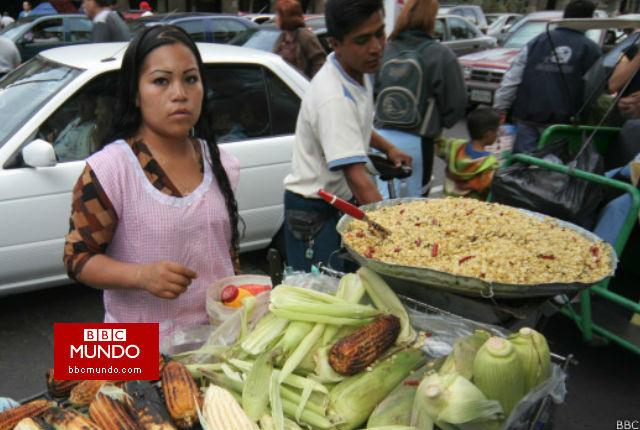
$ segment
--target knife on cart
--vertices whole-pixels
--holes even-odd
[[[390,235],[390,231],[378,223],[370,219],[363,210],[347,201],[336,196],[323,189],[319,189],[318,194],[322,199],[344,213],[355,218],[366,222],[378,233],[384,238]]]

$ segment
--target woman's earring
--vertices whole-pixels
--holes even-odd
[[[195,129],[196,128],[192,127],[189,132],[189,136],[191,137],[195,137]]]

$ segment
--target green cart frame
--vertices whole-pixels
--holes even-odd
[[[594,332],[606,341],[614,342],[640,355],[640,336],[633,340],[624,337],[624,330],[612,330],[594,322],[592,308],[592,295],[598,296],[613,304],[627,309],[636,314],[628,324],[635,323],[639,326],[635,328],[640,334],[640,303],[637,303],[622,295],[609,290],[609,277],[580,293],[580,299],[579,308],[568,301],[560,308],[560,312],[574,321],[582,333],[584,341],[594,343]],[[638,219],[640,207],[640,193],[636,187],[630,184],[599,175],[557,164],[524,154],[512,154],[507,157],[506,163],[520,162],[559,172],[604,186],[624,191],[630,195],[632,202],[631,208],[627,214],[624,225],[616,240],[614,248],[620,260],[625,246]],[[560,139],[567,139],[570,143],[571,147],[577,150],[584,142],[583,138],[595,132],[593,140],[599,152],[603,153],[607,146],[614,142],[620,128],[583,126],[555,125],[545,130],[538,145],[542,147]]]

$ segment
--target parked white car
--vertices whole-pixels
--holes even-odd
[[[92,150],[87,148],[83,153],[64,152],[60,149],[69,123],[79,120],[87,100],[98,101],[98,106],[113,106],[119,68],[126,44],[81,45],[45,51],[13,72],[0,83],[0,296],[69,282],[62,263],[64,235],[68,231],[72,188],[85,165],[85,159]],[[205,64],[209,98],[214,113],[211,118],[219,140],[241,162],[241,177],[237,195],[241,216],[247,226],[241,241],[242,252],[267,247],[278,233],[283,221],[283,179],[290,170],[291,149],[299,105],[309,81],[274,54],[240,47],[200,43],[199,48]],[[93,113],[97,131],[100,116],[106,113],[98,108]]]

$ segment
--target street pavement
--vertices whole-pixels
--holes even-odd
[[[569,367],[567,385],[568,391],[565,403],[558,406],[554,414],[555,430],[594,430],[638,428],[640,417],[640,357],[614,345],[594,347],[581,343],[580,334],[574,324],[563,316],[554,316],[542,330],[549,340],[552,351],[562,355],[574,354],[578,364]],[[101,321],[103,316],[101,292],[84,286],[71,284],[66,286],[7,297],[0,299],[0,396],[8,396],[20,400],[44,391],[46,387],[45,372],[53,363],[53,322],[78,322]],[[267,269],[264,250],[241,255],[243,273],[264,273]],[[461,137],[466,135],[464,123],[460,123],[446,135]],[[434,167],[437,185],[442,183],[443,163],[437,161]]]

